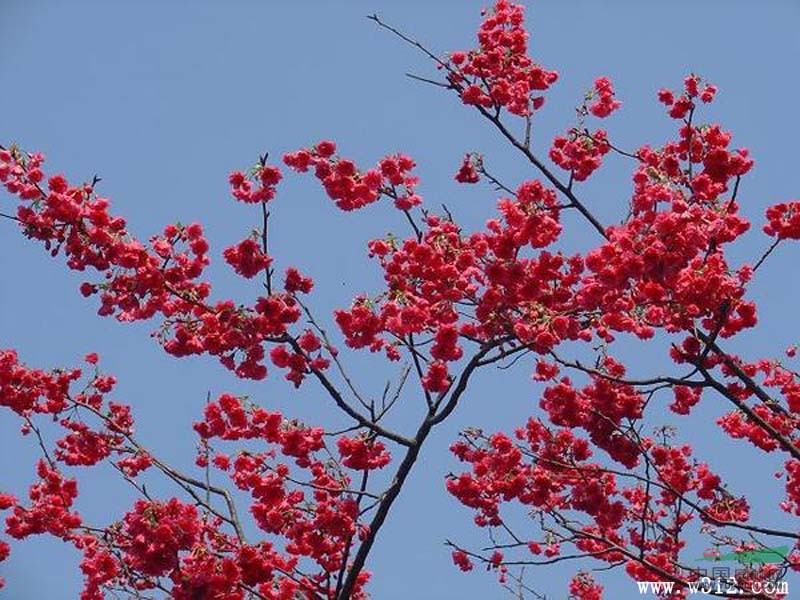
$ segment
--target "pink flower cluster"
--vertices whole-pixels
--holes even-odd
[[[418,183],[418,178],[410,174],[415,165],[414,161],[406,155],[400,154],[385,157],[374,168],[361,172],[353,161],[335,155],[336,145],[330,141],[321,141],[316,146],[284,155],[284,161],[286,165],[298,172],[306,172],[313,168],[315,175],[322,183],[327,193],[340,209],[346,211],[356,210],[376,201],[382,196],[391,197],[399,210],[407,211],[422,203],[422,198],[415,193],[415,187]]]
[[[544,97],[535,93],[545,91],[558,80],[558,73],[544,68],[533,61],[528,55],[528,35],[523,26],[523,8],[506,0],[497,0],[492,10],[486,12],[486,16],[478,31],[479,48],[466,52],[455,52],[451,54],[448,69],[448,77],[451,83],[457,87],[464,103],[485,108],[505,108],[514,115],[528,116],[544,104]]]

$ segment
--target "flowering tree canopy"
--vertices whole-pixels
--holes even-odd
[[[724,402],[729,411],[715,423],[733,443],[781,457],[775,479],[782,512],[800,517],[800,375],[793,364],[794,348],[766,356],[740,356],[728,350],[732,339],[758,326],[757,306],[747,289],[776,247],[800,239],[800,200],[771,205],[762,222],[752,224],[739,213],[739,190],[755,162],[722,125],[704,122],[704,106],[714,101],[717,87],[695,74],[656,95],[673,127],[673,138],[662,145],[623,150],[599,122],[623,112],[612,81],[599,75],[577,109],[576,120],[551,142],[546,158],[533,151],[534,125],[559,74],[531,57],[521,6],[499,0],[483,16],[474,47],[440,55],[375,15],[374,24],[430,58],[433,75],[412,77],[453,96],[479,116],[530,165],[530,179],[509,186],[487,170],[488,158],[468,151],[452,177],[462,185],[488,184],[499,193],[495,215],[476,231],[463,228],[441,204],[424,198],[413,157],[392,153],[370,165],[358,165],[330,139],[287,152],[280,161],[262,155],[251,167],[229,174],[231,201],[252,212],[257,229],[220,253],[231,270],[252,283],[252,298],[243,304],[216,294],[206,274],[212,252],[201,223],[169,224],[148,240],[137,239],[92,182],[77,183],[47,171],[44,156],[9,142],[0,147],[0,179],[6,190],[3,215],[23,236],[86,277],[79,291],[102,317],[153,323],[154,339],[173,357],[210,355],[241,380],[283,377],[300,390],[316,385],[349,423],[345,430],[299,420],[228,392],[199,403],[193,427],[198,449],[193,472],[179,470],[140,443],[135,430],[135,406],[113,398],[116,381],[93,352],[76,365],[48,371],[26,364],[14,349],[0,349],[0,407],[18,417],[23,435],[34,435],[42,455],[26,498],[0,492],[5,521],[0,560],[7,558],[11,543],[38,535],[56,537],[80,552],[84,600],[112,597],[199,600],[367,599],[371,572],[388,566],[370,563],[370,553],[411,472],[422,467],[428,437],[467,399],[475,373],[521,362],[544,389],[529,419],[510,432],[467,428],[449,448],[463,467],[442,484],[487,535],[488,545],[477,548],[448,540],[454,564],[462,571],[484,566],[519,598],[539,597],[519,568],[574,560],[574,577],[564,584],[571,599],[596,600],[603,597],[602,572],[619,571],[636,581],[672,581],[668,598],[683,598],[699,576],[683,552],[690,534],[735,553],[787,545],[787,552],[738,578],[736,597],[778,597],[748,584],[800,569],[800,536],[795,528],[752,520],[748,490],[732,489],[692,445],[677,442],[673,427],[647,428],[648,414],[669,411],[691,439],[690,417],[698,402]],[[370,241],[367,251],[383,275],[383,287],[332,311],[337,330],[327,330],[311,308],[315,282],[269,244],[270,206],[281,201],[280,182],[292,172],[315,178],[338,210],[368,210],[373,203],[390,202],[397,211],[399,233]],[[109,523],[88,523],[76,509],[81,480],[98,464],[110,465],[140,496]],[[618,224],[601,223],[580,188],[614,154],[629,162],[633,182]],[[347,363],[352,352],[368,352],[398,365],[398,377],[379,394],[365,394]],[[635,376],[617,351],[621,340],[660,348],[673,367],[669,373]],[[570,255],[560,246],[564,213],[577,213],[594,236],[592,250]],[[727,251],[750,228],[760,229],[766,251],[739,265]],[[393,410],[404,402],[419,407],[417,427],[405,431],[392,422]],[[156,496],[144,482],[155,475],[173,484],[173,496]]]

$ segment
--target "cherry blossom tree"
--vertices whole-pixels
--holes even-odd
[[[216,296],[204,273],[212,254],[201,224],[170,224],[147,241],[136,239],[91,182],[77,183],[45,171],[44,156],[11,143],[0,148],[0,178],[7,191],[3,216],[29,240],[86,277],[79,290],[104,318],[155,323],[154,339],[173,357],[212,355],[238,379],[284,378],[300,389],[317,385],[350,423],[344,430],[304,422],[226,392],[198,405],[196,471],[176,470],[137,439],[132,405],[112,399],[116,379],[102,370],[98,354],[87,355],[79,365],[49,371],[30,366],[12,349],[0,350],[0,406],[18,416],[22,434],[35,437],[42,455],[27,497],[0,494],[6,524],[0,559],[8,557],[11,542],[39,535],[57,537],[82,555],[83,600],[111,597],[241,600],[367,598],[371,570],[392,567],[370,563],[370,553],[412,470],[421,468],[427,439],[467,397],[475,372],[523,363],[544,386],[536,411],[514,431],[485,432],[478,422],[450,446],[464,470],[443,482],[454,501],[470,508],[489,545],[477,549],[448,540],[453,561],[463,572],[483,566],[518,598],[542,597],[523,576],[524,567],[574,561],[576,575],[565,585],[574,600],[603,598],[602,572],[621,571],[633,580],[673,582],[668,598],[683,598],[698,577],[682,551],[692,531],[733,552],[789,546],[778,559],[749,570],[727,596],[773,598],[749,584],[800,569],[798,530],[751,520],[747,490],[732,490],[692,446],[675,442],[674,428],[688,428],[693,409],[699,402],[725,402],[730,411],[715,423],[736,444],[781,457],[775,487],[784,513],[800,517],[800,376],[793,365],[794,347],[767,357],[733,355],[729,340],[758,325],[757,308],[747,289],[773,250],[800,238],[800,200],[770,206],[760,227],[765,251],[743,264],[734,264],[727,249],[752,227],[739,212],[738,193],[755,162],[721,125],[703,122],[704,106],[715,100],[716,86],[691,73],[677,90],[663,89],[656,96],[674,125],[673,139],[657,147],[621,148],[598,122],[622,111],[611,80],[598,76],[546,158],[532,151],[533,124],[559,74],[530,57],[522,7],[499,0],[484,15],[474,48],[440,55],[375,15],[374,24],[428,57],[434,74],[410,77],[457,97],[529,163],[530,179],[510,186],[488,171],[488,158],[469,151],[454,176],[462,185],[489,185],[498,213],[475,232],[460,227],[446,206],[423,200],[413,158],[391,153],[372,166],[359,166],[328,140],[282,155],[283,169],[267,155],[229,177],[232,200],[251,211],[259,229],[221,252],[233,272],[252,282],[253,298],[247,305]],[[405,234],[373,239],[367,250],[383,273],[383,288],[332,312],[338,331],[328,331],[310,308],[315,283],[269,244],[270,208],[288,171],[312,175],[341,211],[367,210],[375,202],[392,202]],[[81,481],[97,465],[110,464],[140,497],[109,523],[87,523],[75,509]],[[617,224],[600,223],[580,187],[613,154],[630,162],[632,190]],[[397,364],[397,378],[378,394],[364,394],[347,362],[352,352],[371,352]],[[615,353],[620,338],[663,348],[672,372],[635,378]],[[569,255],[559,248],[564,213],[578,213],[595,237],[593,250]],[[392,423],[393,408],[414,400],[422,408],[416,428],[405,432]],[[645,417],[667,404],[675,425],[651,433]],[[157,475],[173,484],[173,497],[154,497],[144,480]]]

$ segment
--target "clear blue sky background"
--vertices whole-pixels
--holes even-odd
[[[465,150],[483,151],[494,170],[513,185],[534,175],[479,118],[452,97],[404,78],[403,72],[433,73],[420,56],[363,18],[374,11],[442,51],[471,47],[482,1],[237,2],[39,2],[0,0],[0,139],[46,153],[50,168],[78,181],[102,175],[101,193],[110,196],[134,233],[145,238],[173,220],[205,222],[216,255],[257,225],[254,211],[227,199],[227,172],[248,165],[264,150],[276,156],[323,138],[335,139],[343,153],[367,165],[386,153],[402,150],[417,158],[424,196],[431,207],[445,201],[459,220],[474,227],[490,216],[496,195],[487,186],[459,187],[451,179]],[[676,87],[691,70],[719,84],[719,101],[705,114],[735,131],[735,143],[752,149],[757,164],[740,193],[744,212],[759,224],[766,205],[798,196],[797,112],[800,5],[793,1],[605,2],[540,0],[528,8],[535,57],[563,74],[534,123],[535,146],[543,154],[552,135],[569,126],[582,93],[598,75],[611,76],[625,105],[606,126],[622,147],[663,143],[674,125],[653,98],[659,86]],[[152,324],[124,325],[94,316],[95,306],[76,292],[82,276],[70,272],[7,224],[0,224],[0,347],[15,347],[29,364],[44,367],[76,364],[87,351],[99,351],[104,368],[119,376],[118,399],[134,404],[141,438],[162,455],[180,465],[191,464],[195,440],[189,425],[200,413],[207,392],[249,393],[259,403],[317,423],[331,419],[327,399],[311,384],[297,393],[276,376],[257,386],[235,380],[211,359],[172,360],[148,336]],[[448,537],[476,546],[485,539],[443,489],[443,475],[457,468],[446,449],[460,428],[473,424],[509,430],[537,411],[538,388],[529,381],[530,363],[513,370],[483,374],[450,422],[436,432],[370,557],[376,599],[504,598],[492,575],[477,571],[464,577],[456,572],[442,543]],[[379,271],[366,260],[365,241],[391,230],[406,234],[395,210],[376,206],[348,216],[337,211],[311,178],[288,176],[275,203],[271,246],[281,266],[294,263],[316,278],[315,308],[345,306],[354,294],[378,289]],[[726,407],[710,396],[691,419],[677,422],[735,488],[751,492],[757,520],[793,526],[775,514],[781,488],[771,477],[777,463],[731,443],[708,422]],[[764,325],[737,344],[751,356],[773,355],[798,340],[795,315],[798,284],[794,248],[783,248],[764,268],[754,289]],[[2,596],[18,600],[61,600],[78,596],[77,555],[56,542],[32,540],[16,547],[0,572],[9,582]],[[0,418],[0,488],[21,493],[31,478],[37,447],[16,434],[18,424],[3,414]],[[630,195],[629,164],[614,159],[581,193],[605,223],[620,219]],[[132,495],[107,473],[84,480],[80,509],[87,519],[109,520]],[[254,294],[216,261],[211,271],[219,294],[247,300]],[[567,569],[532,571],[532,586],[563,599]],[[347,358],[374,394],[387,374],[373,359],[361,355]],[[641,353],[622,347],[635,372],[652,373],[666,366],[662,349]],[[568,248],[584,248],[597,237],[584,223],[570,219],[565,240]],[[739,260],[751,260],[767,245],[757,226],[733,252]],[[622,573],[603,574],[611,598],[633,597],[635,589]],[[408,425],[420,409],[418,398],[410,397],[397,422]],[[686,555],[701,554],[706,545],[699,540]],[[0,202],[6,211],[13,201],[6,195]]]

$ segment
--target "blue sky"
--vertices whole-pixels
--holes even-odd
[[[513,185],[536,175],[480,119],[451,96],[404,78],[403,72],[433,73],[422,57],[363,18],[373,11],[442,52],[472,46],[482,1],[237,2],[34,2],[3,0],[0,13],[0,141],[46,153],[50,168],[78,181],[101,175],[100,193],[109,196],[137,236],[147,237],[175,220],[204,222],[216,255],[258,225],[255,213],[227,198],[227,172],[250,165],[260,152],[278,155],[324,138],[336,139],[342,153],[365,165],[390,152],[404,151],[418,160],[422,195],[432,207],[445,202],[459,221],[476,228],[491,214],[496,194],[486,186],[460,187],[451,179],[465,151],[482,151],[492,169]],[[800,5],[792,1],[606,2],[540,0],[527,7],[534,56],[563,75],[534,121],[534,146],[543,155],[551,137],[572,124],[573,108],[598,74],[611,77],[625,106],[606,124],[612,137],[627,148],[664,142],[674,125],[653,98],[658,87],[677,87],[688,72],[697,72],[718,85],[721,93],[704,118],[722,122],[755,157],[757,167],[742,185],[742,211],[759,224],[767,204],[797,197],[797,115]],[[237,381],[211,359],[172,360],[148,337],[153,324],[124,325],[94,316],[95,306],[76,293],[81,277],[0,222],[0,348],[15,347],[30,365],[44,367],[76,364],[87,351],[99,351],[103,367],[120,379],[116,397],[134,405],[140,437],[161,455],[183,466],[191,463],[195,440],[189,424],[199,415],[207,392],[247,393],[258,402],[318,424],[333,418],[323,394],[310,385],[297,392],[276,377],[258,385]],[[471,527],[471,516],[443,491],[443,475],[457,467],[445,449],[465,425],[511,429],[537,410],[538,388],[529,381],[530,364],[514,370],[482,374],[451,421],[436,431],[370,559],[376,599],[438,599],[505,597],[489,573],[458,574],[442,542],[446,537],[478,545],[485,538]],[[338,212],[311,178],[288,176],[275,202],[271,246],[280,267],[295,263],[318,282],[313,302],[319,312],[347,305],[354,294],[379,289],[379,271],[366,258],[365,241],[391,231],[407,233],[395,211],[378,205],[351,215]],[[776,354],[799,338],[794,322],[798,284],[794,249],[786,246],[765,265],[753,290],[763,324],[737,344],[750,357]],[[712,460],[712,465],[765,506],[762,520],[772,518],[780,489],[771,476],[776,461],[754,456],[745,446],[723,445],[725,436],[706,424],[725,407],[710,397],[691,419],[677,422]],[[0,572],[9,581],[5,596],[17,600],[74,598],[79,588],[76,554],[49,540],[32,540],[16,547]],[[606,224],[622,218],[630,193],[629,164],[614,159],[580,193]],[[18,437],[15,423],[0,415],[0,487],[20,493],[30,479],[37,451],[32,440]],[[100,522],[114,517],[131,494],[103,472],[83,481],[81,513]],[[211,270],[219,294],[246,300],[254,292],[216,261]],[[368,389],[379,390],[387,374],[374,359],[356,354],[347,358]],[[622,345],[636,372],[653,373],[667,366],[662,349],[637,352]],[[564,598],[566,569],[532,572],[533,587]],[[754,260],[768,243],[757,227],[732,252],[738,260]],[[597,241],[584,222],[567,220],[566,246],[578,250]],[[616,598],[633,590],[624,574],[605,573],[603,580]],[[398,422],[410,426],[417,399],[411,397]]]

